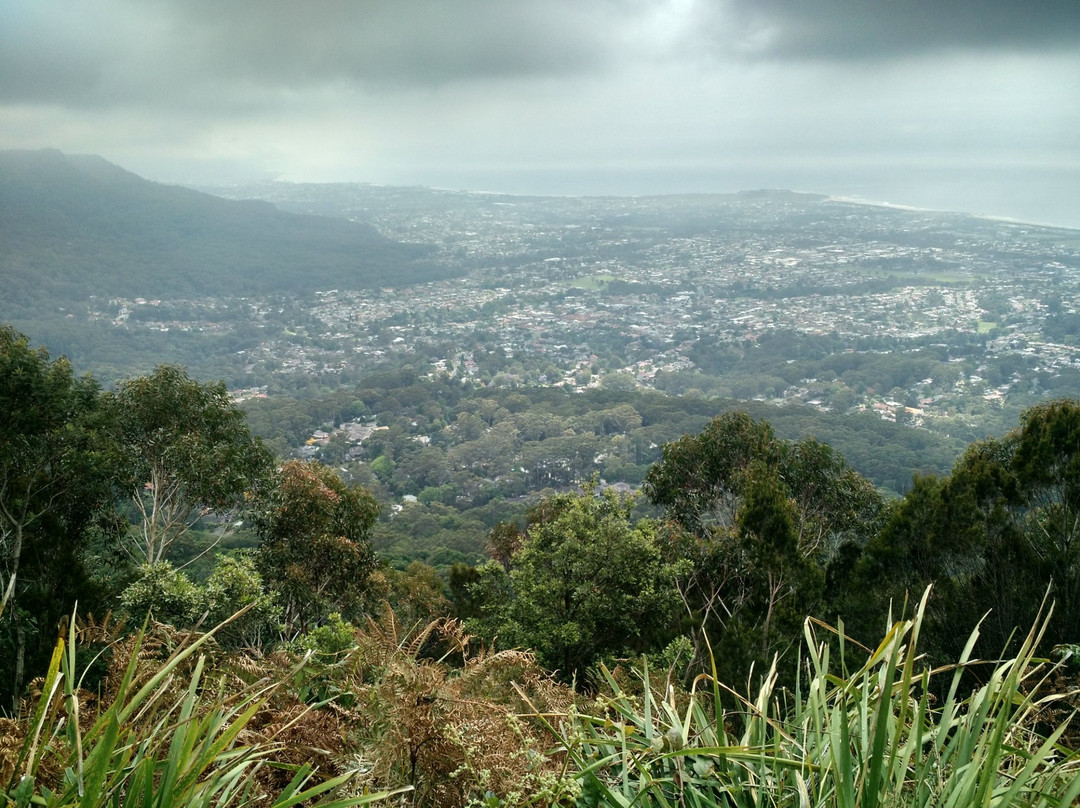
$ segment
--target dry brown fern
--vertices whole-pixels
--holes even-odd
[[[510,807],[548,789],[558,793],[559,760],[539,753],[553,742],[541,725],[523,717],[529,701],[554,710],[567,708],[573,695],[539,668],[532,653],[476,647],[460,621],[443,618],[407,627],[388,609],[355,633],[356,647],[337,662],[303,662],[287,652],[226,654],[211,641],[206,646],[204,682],[218,691],[225,703],[261,692],[262,704],[239,738],[239,743],[269,748],[285,768],[263,765],[258,774],[260,790],[267,795],[278,793],[290,778],[290,767],[310,762],[322,777],[355,770],[354,789],[414,786],[408,805],[462,808],[492,790]],[[79,641],[102,646],[104,671],[97,694],[79,692],[79,698],[89,723],[100,705],[113,701],[129,668],[135,671],[129,688],[137,688],[158,673],[171,654],[201,635],[150,622],[140,638],[123,636],[109,615],[103,620],[79,624]],[[180,701],[195,663],[194,654],[167,682],[156,702],[167,710]],[[0,767],[18,750],[20,726],[0,723],[0,730],[18,741],[0,739]],[[336,698],[315,708],[302,701],[314,693],[337,694]],[[135,720],[152,723],[156,717],[150,710]]]
[[[0,787],[6,786],[11,780],[25,736],[26,730],[25,722],[10,718],[0,718]]]
[[[513,686],[519,682],[532,699],[556,709],[567,709],[573,694],[539,668],[533,654],[517,650],[495,651],[482,648],[472,655],[469,636],[460,621],[442,618],[405,631],[391,613],[385,613],[357,634],[357,651],[339,669],[345,677],[338,684],[349,696],[348,723],[356,760],[362,761],[370,788],[413,785],[409,805],[461,808],[491,791],[503,797],[506,805],[523,802],[558,781],[559,761],[538,752],[553,741],[541,725],[519,716],[529,708]],[[422,658],[423,652],[436,648],[436,659]],[[460,660],[460,668],[446,663]]]
[[[126,618],[115,619],[110,609],[99,622],[91,613],[85,616],[79,615],[75,619],[76,639],[79,644],[84,646],[103,645],[109,645],[116,642],[129,632]]]

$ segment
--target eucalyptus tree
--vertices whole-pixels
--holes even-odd
[[[5,678],[0,690],[18,698],[28,653],[38,645],[45,649],[52,643],[55,620],[69,609],[76,598],[88,596],[89,579],[84,570],[84,553],[95,529],[109,525],[112,465],[99,388],[90,377],[76,378],[66,358],[51,359],[45,348],[32,349],[26,337],[5,326],[0,328],[0,560],[0,664]]]
[[[517,535],[505,524],[497,526],[491,541],[510,554],[506,568],[496,560],[482,567],[468,589],[481,616],[468,621],[471,628],[505,646],[521,645],[534,649],[542,665],[557,670],[562,678],[583,680],[597,661],[661,650],[672,637],[677,623],[678,601],[673,584],[679,568],[663,560],[655,521],[632,521],[633,497],[619,497],[611,488],[598,495],[594,484],[587,484],[581,493],[556,494],[545,499],[530,512],[528,528]]]
[[[223,382],[204,384],[191,379],[182,368],[162,364],[152,374],[123,381],[107,399],[116,413],[117,432],[123,451],[125,488],[135,516],[134,526],[123,548],[136,563],[154,564],[165,560],[171,547],[202,517],[213,514],[224,521],[237,512],[272,467],[272,456],[246,426],[245,415],[230,398]]]
[[[257,566],[265,584],[277,594],[286,625],[293,631],[306,631],[334,612],[350,617],[356,615],[367,602],[369,578],[378,565],[370,542],[370,535],[379,511],[378,503],[365,488],[346,484],[335,470],[317,463],[293,460],[282,464],[261,497],[253,504],[256,526],[261,542],[257,555]]]
[[[830,566],[846,559],[845,546],[862,547],[876,534],[884,502],[871,483],[852,470],[830,447],[812,439],[788,443],[777,438],[768,422],[755,420],[746,412],[732,412],[714,418],[698,435],[687,435],[664,446],[662,459],[648,471],[644,492],[667,515],[667,551],[671,560],[689,562],[688,572],[676,580],[699,661],[706,656],[706,637],[722,652],[720,661],[726,675],[741,680],[752,661],[767,662],[772,654],[781,653],[799,641],[804,616],[831,610],[831,597],[825,585]]]
[[[1034,623],[1046,594],[1055,604],[1044,638],[1045,644],[1074,643],[1080,634],[1080,403],[1061,399],[1037,405],[1022,413],[1020,426],[1001,438],[988,438],[971,444],[946,478],[918,478],[906,497],[893,507],[881,535],[867,546],[856,564],[856,585],[865,592],[879,591],[878,617],[885,610],[881,600],[899,600],[933,582],[927,626],[929,639],[944,657],[957,652],[954,626],[982,620],[981,630],[989,649],[996,653],[1020,630]]]

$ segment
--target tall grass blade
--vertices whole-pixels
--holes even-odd
[[[11,781],[7,784],[10,791],[15,784],[15,779],[25,763],[25,769],[22,776],[32,778],[36,776],[41,757],[42,750],[40,742],[53,699],[62,679],[61,665],[64,655],[65,642],[60,637],[53,652],[42,688],[42,695],[33,713],[30,725],[32,729],[24,741],[14,767]]]
[[[589,798],[583,804],[612,808],[672,806],[742,808],[769,806],[820,808],[965,808],[969,806],[1043,808],[1073,806],[1080,795],[1080,753],[1062,748],[1066,722],[1050,729],[1045,737],[1035,736],[1034,726],[1045,702],[1062,698],[1060,693],[1034,700],[1050,681],[1033,654],[1045,625],[1045,618],[1028,633],[1016,658],[984,664],[972,658],[980,629],[973,629],[957,663],[931,670],[918,655],[918,639],[927,611],[928,593],[923,594],[911,619],[895,622],[875,649],[848,642],[840,630],[809,619],[804,627],[806,676],[792,694],[777,690],[775,661],[754,694],[741,695],[717,681],[716,665],[693,681],[683,710],[670,689],[662,700],[653,700],[648,666],[642,665],[643,701],[632,700],[610,676],[600,715],[568,714],[566,726],[557,736]],[[984,686],[961,698],[965,673],[981,664],[989,665]],[[835,665],[830,659],[830,644],[817,638],[819,625],[836,638],[840,655]],[[944,702],[936,704],[930,695],[940,677],[950,677]],[[863,664],[852,664],[848,657],[857,647],[868,654]],[[707,692],[712,698],[711,710],[698,702]],[[740,735],[729,738],[728,727],[740,727]]]

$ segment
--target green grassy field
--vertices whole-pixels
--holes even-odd
[[[572,279],[564,282],[563,285],[568,288],[576,288],[593,291],[598,290],[606,286],[611,281],[618,280],[617,276],[609,275],[590,275]]]

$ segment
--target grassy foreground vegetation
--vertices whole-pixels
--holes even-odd
[[[754,693],[742,694],[710,673],[698,675],[687,690],[640,658],[602,671],[603,685],[590,697],[556,682],[526,651],[473,652],[459,622],[444,619],[405,631],[390,614],[348,634],[338,650],[261,656],[222,653],[213,631],[184,633],[152,622],[133,634],[110,634],[109,626],[71,622],[21,719],[0,719],[0,793],[5,805],[80,806],[349,806],[369,804],[430,806],[822,806],[1071,806],[1080,796],[1080,755],[1071,718],[1078,702],[1076,687],[1062,689],[1066,666],[1035,657],[1039,628],[1028,633],[1015,658],[985,661],[972,658],[976,629],[956,663],[930,669],[917,649],[929,592],[909,619],[896,621],[873,650],[852,645],[841,631],[808,619],[795,690],[778,688],[776,662]],[[102,646],[94,665],[79,670],[77,647]],[[103,659],[107,670],[96,682],[87,681]],[[971,688],[964,675],[973,670],[979,683]]]
[[[974,632],[958,662],[930,670],[916,648],[926,606],[925,594],[913,619],[895,622],[875,649],[851,649],[840,630],[807,620],[802,674],[795,692],[778,691],[775,663],[756,694],[741,695],[706,673],[697,678],[688,695],[652,683],[647,668],[642,671],[644,690],[636,697],[605,671],[609,690],[599,701],[603,711],[575,717],[568,730],[557,731],[588,796],[584,804],[600,806],[838,806],[1069,806],[1080,796],[1080,754],[1063,739],[1070,723],[1047,720],[1055,705],[1070,699],[1075,710],[1077,690],[1064,693],[1047,686],[1061,670],[1033,656],[1038,631],[1028,634],[1016,658],[978,661],[969,656],[978,632]],[[983,683],[965,693],[964,672],[978,666]],[[939,677],[947,681],[946,697],[934,699]]]

